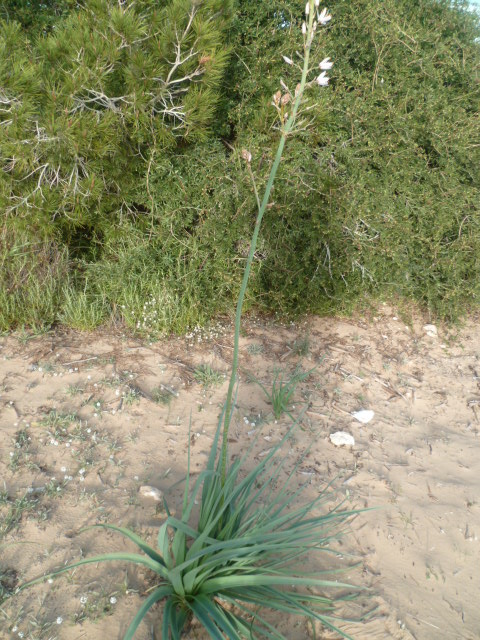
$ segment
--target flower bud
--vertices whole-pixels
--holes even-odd
[[[309,0],[307,0],[307,2],[305,8],[305,15],[308,16],[310,11],[310,4]]]
[[[314,1],[315,7],[318,7],[320,3],[320,0],[316,0]]]
[[[281,105],[285,105],[289,103],[291,99],[291,97],[289,93],[285,93],[281,98],[280,103]]]
[[[248,150],[244,149],[243,149],[241,153],[242,158],[248,163],[250,163],[252,159],[252,155]]]
[[[307,27],[305,22],[303,22],[302,25],[302,34],[305,35],[306,35],[307,31]]]
[[[274,94],[273,98],[274,104],[277,105],[279,104],[281,97],[282,94],[280,90],[279,90]]]
[[[297,97],[300,92],[301,88],[301,84],[299,83],[298,83],[295,89],[295,97]]]
[[[285,62],[290,65],[293,65],[293,61],[288,57],[284,55],[282,57]]]

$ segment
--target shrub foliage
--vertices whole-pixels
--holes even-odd
[[[149,331],[179,331],[230,309],[238,289],[255,213],[255,199],[237,151],[246,146],[253,154],[252,166],[260,187],[266,179],[275,146],[274,111],[270,104],[279,75],[288,85],[294,74],[281,58],[300,48],[303,1],[203,0],[137,1],[123,5],[111,0],[87,0],[67,15],[50,2],[49,30],[4,11],[0,23],[0,203],[3,220],[0,247],[5,265],[13,248],[31,256],[29,278],[19,279],[13,294],[9,269],[0,273],[0,297],[10,302],[0,307],[0,328],[60,320],[87,327],[112,315],[134,328]],[[318,46],[336,61],[331,86],[311,108],[303,131],[291,141],[289,155],[279,169],[272,205],[266,215],[254,266],[250,305],[286,313],[343,311],[365,297],[393,295],[415,300],[439,317],[456,318],[477,302],[480,284],[479,173],[479,18],[467,10],[467,3],[442,0],[331,1],[335,17]],[[53,285],[40,304],[33,304],[48,254],[52,271],[66,264],[61,287]],[[77,317],[94,304],[93,322]]]

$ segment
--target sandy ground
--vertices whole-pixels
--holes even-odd
[[[289,454],[301,455],[310,444],[312,448],[297,472],[309,482],[304,499],[314,496],[333,478],[339,499],[347,495],[351,508],[380,507],[360,514],[351,523],[337,559],[340,564],[352,552],[361,566],[348,572],[347,579],[371,588],[377,611],[367,622],[343,627],[357,640],[384,638],[428,640],[441,638],[471,640],[480,638],[480,508],[478,500],[480,485],[480,327],[472,319],[456,334],[439,327],[437,335],[428,335],[421,319],[403,320],[385,305],[374,319],[311,319],[299,325],[280,326],[258,320],[246,323],[241,345],[241,384],[231,438],[231,454],[238,453],[262,429],[255,455],[260,456],[286,432],[288,417],[275,422],[261,389],[249,379],[252,373],[268,387],[277,369],[292,373],[297,366],[316,370],[298,387],[293,412],[308,407]],[[133,549],[116,534],[99,530],[78,533],[83,526],[101,522],[128,525],[151,540],[165,515],[161,507],[138,492],[141,485],[150,484],[164,492],[185,474],[189,419],[192,414],[192,470],[198,472],[205,464],[226,387],[225,379],[216,375],[216,384],[205,390],[194,371],[208,364],[213,371],[228,374],[232,350],[231,327],[219,326],[207,333],[151,344],[117,334],[56,333],[35,337],[0,337],[0,586],[6,593],[20,583],[66,563],[95,553]],[[72,575],[33,588],[0,605],[0,638],[117,640],[126,629],[150,584],[142,571],[104,564],[80,568]],[[138,632],[138,640],[159,638],[158,623],[161,609],[154,609]],[[305,623],[286,620],[279,623],[289,640],[313,637]],[[328,436],[342,430],[355,438],[354,447],[334,447]],[[364,425],[351,415],[362,409],[374,411],[374,418]],[[201,632],[193,626],[188,637],[202,638]],[[317,628],[317,639],[334,637]]]

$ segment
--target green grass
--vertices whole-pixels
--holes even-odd
[[[193,375],[196,381],[204,387],[204,389],[208,389],[212,387],[217,386],[223,383],[225,379],[225,375],[218,371],[212,369],[210,365],[203,365],[197,368],[196,368]]]
[[[254,379],[255,382],[261,387],[264,392],[268,402],[271,404],[274,417],[277,421],[283,414],[289,414],[293,403],[294,394],[299,383],[307,379],[314,369],[304,372],[298,369],[290,376],[284,379],[284,373],[280,370],[275,370],[271,388],[268,388],[259,381]]]

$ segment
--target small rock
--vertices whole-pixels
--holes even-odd
[[[434,338],[436,338],[438,335],[437,327],[435,325],[431,324],[427,324],[425,325],[424,325],[423,329],[427,335],[428,336]]]
[[[163,493],[159,489],[148,485],[144,485],[139,488],[139,492],[143,497],[150,498],[157,502],[161,502],[163,499]]]
[[[373,419],[374,415],[374,411],[372,410],[360,410],[360,411],[352,413],[352,416],[358,421],[363,424],[367,424],[368,423]]]
[[[352,446],[355,444],[354,437],[348,433],[341,431],[333,433],[329,437],[331,442],[336,446]]]

